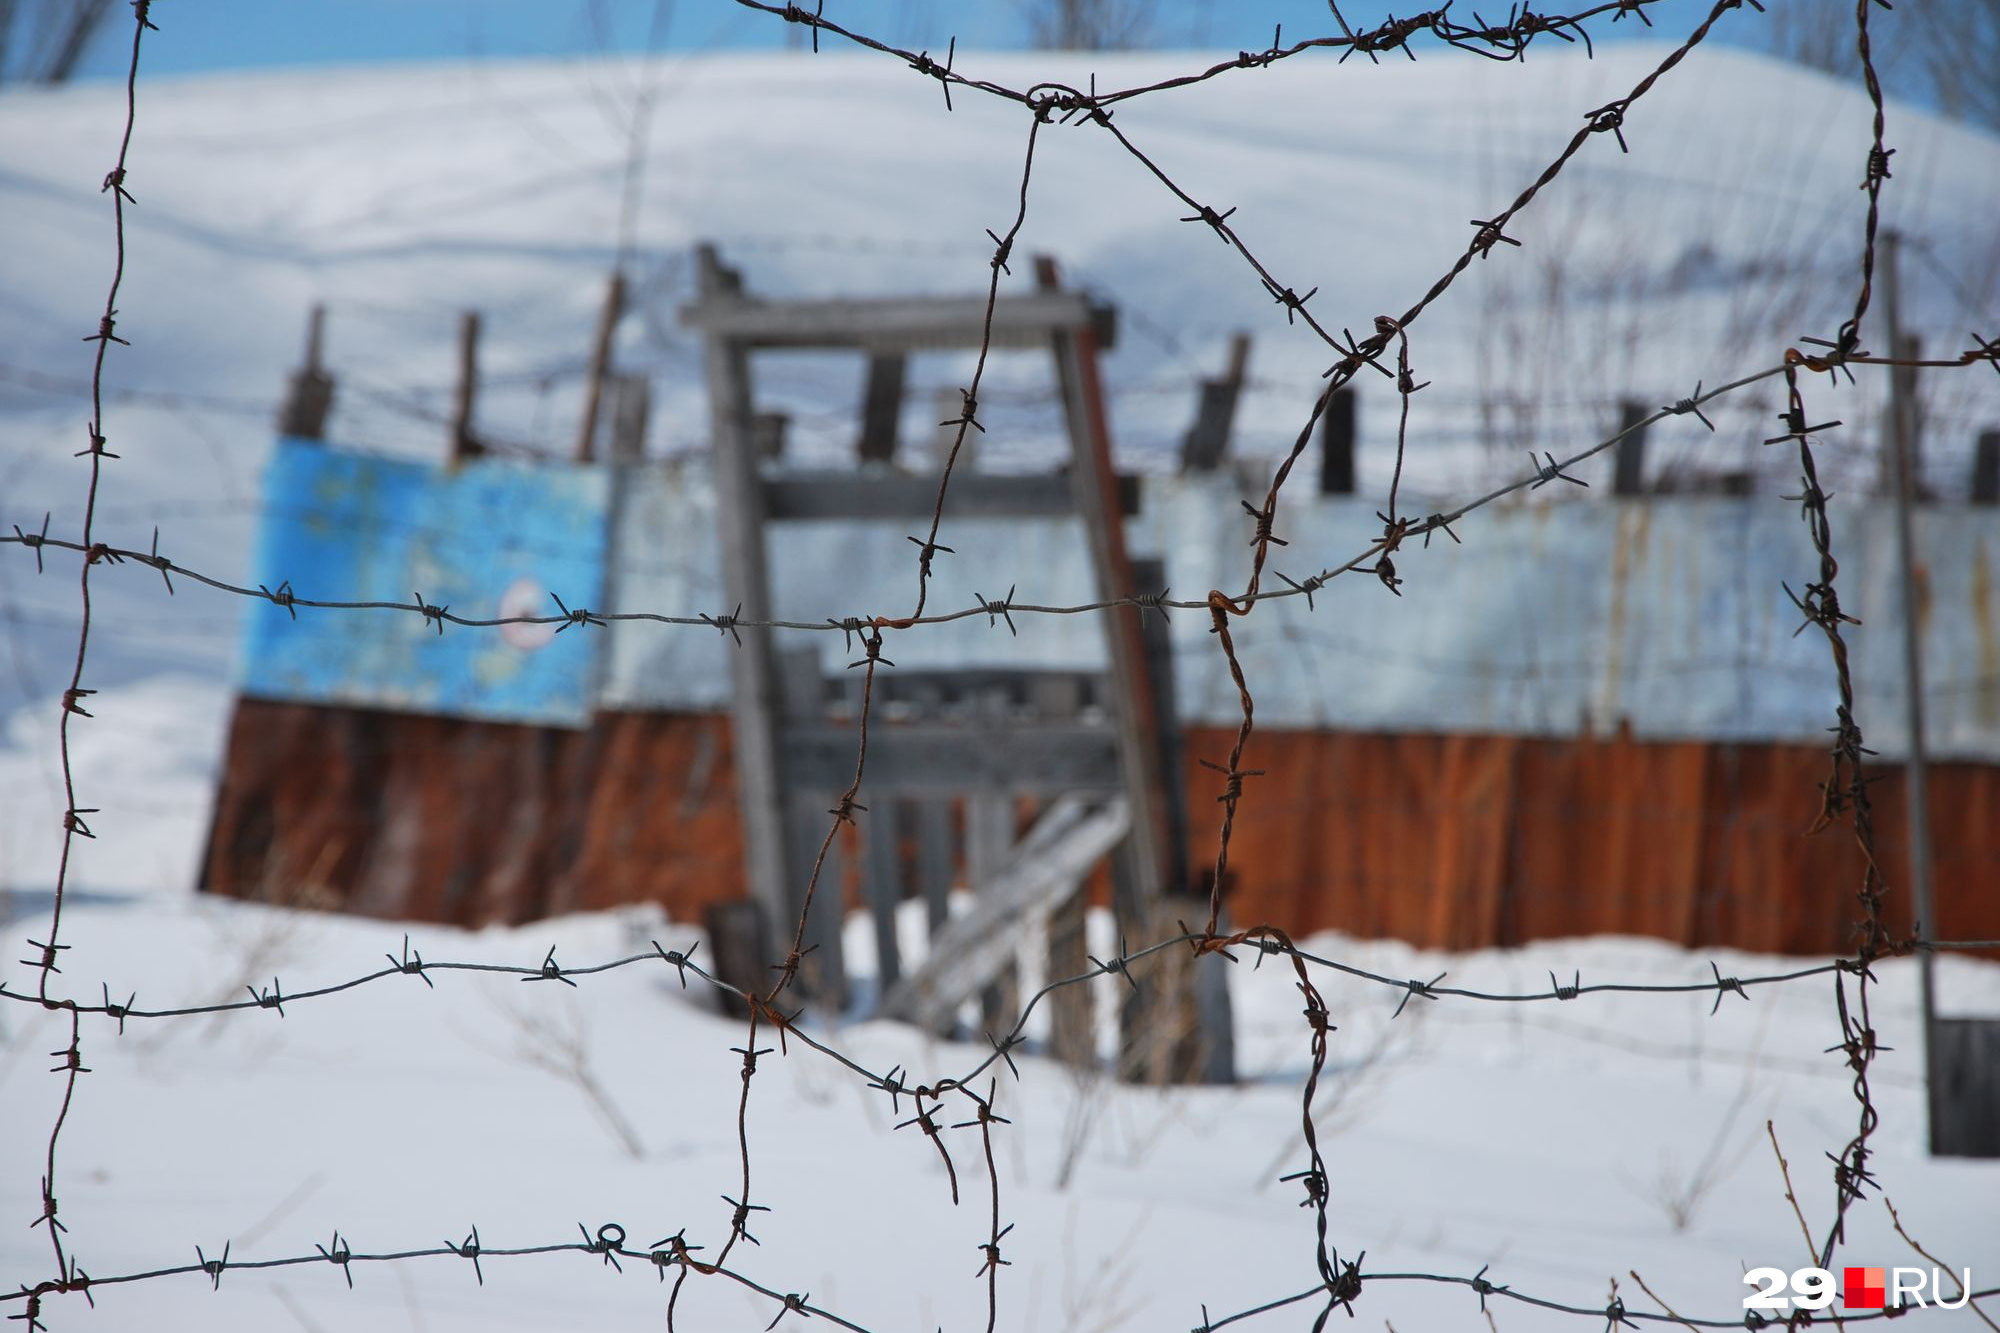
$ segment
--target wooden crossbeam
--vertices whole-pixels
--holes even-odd
[[[909,297],[771,301],[718,292],[680,310],[681,322],[713,339],[729,341],[747,349],[863,350],[877,355],[920,350],[977,348],[984,338],[987,303],[985,297]],[[991,346],[1044,349],[1055,334],[1091,327],[1092,307],[1080,292],[1043,292],[1030,295],[999,297],[993,304]]]

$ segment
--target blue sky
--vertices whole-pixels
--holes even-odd
[[[196,73],[208,70],[540,55],[582,55],[603,49],[644,50],[657,0],[154,0],[161,33],[148,37],[145,66],[154,74]],[[826,16],[900,46],[939,49],[955,36],[962,48],[1017,48],[1027,45],[1029,29],[1025,0],[825,0]],[[1156,0],[1151,28],[1153,45],[1169,48],[1260,48],[1270,43],[1274,25],[1283,24],[1290,40],[1335,29],[1323,0]],[[677,50],[780,49],[804,31],[726,0],[665,0],[664,48]],[[1656,29],[1631,21],[1593,23],[1593,38],[1610,41],[1683,33],[1708,7],[1693,0],[1666,0],[1655,8]],[[115,33],[90,53],[83,70],[85,77],[107,77],[123,71],[123,24],[114,18]],[[1373,0],[1343,0],[1342,12],[1357,28],[1422,6]],[[1492,18],[1506,13],[1507,0],[1490,0],[1479,7]]]

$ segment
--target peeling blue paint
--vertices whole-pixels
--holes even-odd
[[[254,581],[275,590],[288,581],[295,597],[343,601],[425,602],[470,618],[559,614],[551,592],[572,608],[589,608],[603,599],[608,495],[606,471],[508,460],[479,460],[454,469],[351,452],[308,441],[282,440],[275,450],[264,480],[265,509],[254,560]],[[300,610],[295,621],[281,605],[259,602],[249,605],[242,661],[242,692],[252,696],[548,725],[582,726],[589,717],[602,636],[594,627],[555,635],[553,626],[504,629],[438,626],[411,612]]]

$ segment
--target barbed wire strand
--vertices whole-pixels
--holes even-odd
[[[88,446],[77,455],[89,459],[81,530],[84,555],[78,578],[80,616],[70,681],[62,696],[57,737],[65,809],[46,941],[28,941],[30,947],[39,949],[37,996],[44,1009],[57,1007],[50,993],[51,979],[60,969],[62,915],[76,839],[94,836],[83,816],[97,811],[80,806],[71,745],[71,721],[92,716],[82,702],[96,692],[82,687],[92,624],[91,573],[98,560],[94,526],[104,460],[118,456],[108,452],[104,414],[104,373],[111,345],[129,345],[116,332],[118,300],[126,269],[125,207],[133,199],[126,187],[129,153],[137,116],[136,94],[142,38],[154,26],[149,19],[150,0],[133,0],[134,25],[125,83],[125,114],[116,163],[103,180],[100,192],[111,196],[115,261],[97,331],[84,340],[94,343]],[[70,1268],[63,1239],[66,1228],[58,1215],[58,1150],[84,1066],[77,1013],[71,1011],[69,1044],[56,1055],[64,1082],[62,1098],[47,1139],[41,1188],[42,1213],[33,1225],[46,1226],[58,1273]]]

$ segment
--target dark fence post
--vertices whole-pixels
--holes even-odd
[[[304,365],[290,376],[285,400],[280,412],[277,425],[278,433],[283,437],[316,441],[324,438],[325,421],[330,411],[334,386],[333,378],[322,369],[322,344],[325,310],[323,304],[315,304],[310,312]]]
[[[897,451],[900,415],[904,394],[907,360],[902,354],[869,356],[862,412],[861,433],[857,446],[857,457],[862,462],[892,463]]]
[[[1355,465],[1357,438],[1356,391],[1351,388],[1341,388],[1335,392],[1323,417],[1322,428],[1322,460],[1319,489],[1321,495],[1353,495],[1356,486]]]
[[[1626,400],[1621,403],[1620,436],[1615,447],[1613,495],[1619,497],[1635,497],[1645,493],[1643,474],[1647,427],[1640,424],[1651,414],[1642,403]]]
[[[1981,432],[1977,438],[1974,454],[1971,487],[1971,499],[1974,504],[1989,505],[2000,503],[2000,429]]]
[[[458,379],[455,387],[453,420],[450,441],[450,460],[454,465],[482,454],[486,451],[476,439],[472,426],[476,403],[477,381],[477,354],[481,328],[481,316],[475,311],[464,311],[460,317],[458,352]]]
[[[1182,440],[1181,467],[1184,472],[1213,471],[1228,453],[1234,417],[1244,380],[1250,346],[1250,336],[1240,332],[1232,336],[1228,367],[1223,377],[1201,380],[1195,420]]]

